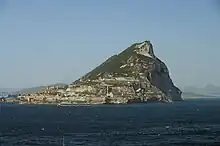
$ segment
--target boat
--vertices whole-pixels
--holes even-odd
[[[57,104],[57,106],[75,106],[72,104]]]
[[[77,106],[77,104],[67,103],[61,103],[57,104],[57,106]]]

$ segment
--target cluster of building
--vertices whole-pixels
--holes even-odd
[[[139,79],[136,79],[132,77],[115,77],[111,76],[110,78],[101,78],[93,80],[87,80],[81,81],[76,84],[72,84],[65,86],[49,86],[44,90],[40,92],[31,94],[23,94],[18,96],[14,98],[14,102],[24,103],[39,104],[102,104],[106,103],[108,104],[119,103],[142,102],[146,102],[150,100],[156,100],[154,101],[162,100],[166,101],[165,95],[155,87],[148,82],[143,82]]]

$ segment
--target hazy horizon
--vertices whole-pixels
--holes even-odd
[[[161,0],[143,0],[135,1],[131,0],[111,1],[105,1],[99,0],[95,1],[74,1],[70,0],[62,1],[58,0],[48,1],[41,0],[37,1],[22,0],[18,1],[10,0],[0,0],[0,50],[1,56],[0,88],[23,88],[60,83],[70,83],[77,79],[104,61],[109,57],[120,52],[128,47],[133,43],[148,40],[152,42],[156,56],[166,63],[169,69],[171,78],[176,86],[181,87],[192,85],[201,86],[208,84],[220,85],[220,78],[218,78],[220,71],[219,63],[220,45],[220,10],[215,0],[196,0],[192,1],[188,0],[183,1],[169,0],[165,1]]]

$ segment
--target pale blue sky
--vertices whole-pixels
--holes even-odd
[[[165,62],[170,70],[174,83],[179,86],[192,85],[200,85],[210,83],[220,85],[220,17],[220,10],[215,0],[127,0],[24,0],[0,0],[0,63],[1,67],[0,78],[0,87],[25,87],[62,82],[70,83],[96,66],[110,56],[123,50],[133,43],[150,39],[154,46],[155,54]]]

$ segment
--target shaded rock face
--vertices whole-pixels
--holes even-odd
[[[82,96],[88,96],[89,94],[96,97],[98,96],[104,98],[105,98],[105,102],[111,103],[124,102],[130,103],[133,101],[163,101],[165,102],[182,100],[181,96],[182,92],[174,85],[169,75],[169,72],[167,66],[161,60],[156,57],[154,53],[152,44],[148,40],[143,42],[134,44],[129,47],[119,54],[111,57],[99,66],[72,84],[72,92],[75,92],[77,87],[77,93],[79,93],[79,88],[83,87],[84,89],[80,93],[87,93]]]
[[[181,95],[182,93],[179,88],[178,88],[173,84],[172,80],[169,75],[169,72],[166,66],[163,62],[158,59],[157,60],[159,61],[156,61],[160,64],[160,68],[157,69],[159,70],[155,70],[151,71],[152,77],[150,81],[152,84],[158,88],[169,98],[174,101],[182,100]]]

